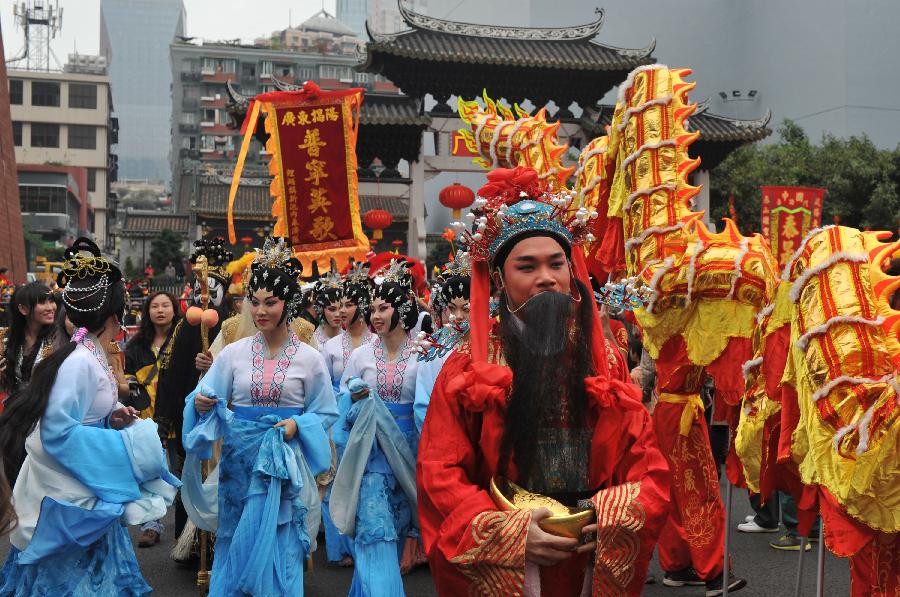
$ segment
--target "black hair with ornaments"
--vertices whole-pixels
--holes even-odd
[[[403,261],[392,260],[380,281],[376,281],[376,285],[371,294],[372,302],[379,298],[389,304],[394,308],[390,329],[393,330],[399,323],[407,332],[417,325],[419,312],[413,291],[413,280],[410,270],[413,264]],[[371,313],[367,309],[366,322],[371,325]]]
[[[282,317],[282,321],[286,318],[292,319],[296,312],[296,304],[302,299],[299,278],[302,272],[302,264],[293,256],[289,240],[282,238],[277,239],[267,238],[262,250],[257,250],[257,257],[251,265],[251,272],[249,281],[247,285],[247,294],[250,299],[257,290],[265,289],[286,303]]]

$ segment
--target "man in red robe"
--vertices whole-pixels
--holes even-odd
[[[568,210],[558,208],[561,195],[548,194],[532,169],[496,170],[480,193],[479,215],[467,240],[473,263],[470,340],[460,345],[444,366],[436,382],[419,447],[417,470],[420,527],[439,595],[572,595],[640,595],[645,582],[647,567],[668,509],[669,474],[638,389],[625,381],[627,373],[617,349],[604,340],[589,289],[580,243],[587,218],[570,218]],[[492,477],[505,477],[533,492],[552,497],[568,506],[587,506],[595,510],[597,522],[583,528],[580,540],[546,533],[538,523],[551,514],[546,508],[502,511],[488,493]],[[487,322],[488,271],[501,295],[499,322]]]

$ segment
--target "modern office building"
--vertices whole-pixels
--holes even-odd
[[[107,58],[114,102],[120,125],[120,142],[117,149],[120,173],[125,178],[168,182],[170,177],[168,154],[171,141],[170,134],[172,70],[169,61],[169,47],[176,38],[184,35],[185,11],[181,0],[101,0],[100,46],[101,54]]]
[[[243,95],[250,96],[276,89],[274,79],[291,84],[314,80],[325,89],[339,89],[357,86],[376,91],[397,91],[394,86],[382,78],[368,73],[355,72],[353,68],[357,63],[356,42],[346,43],[348,28],[323,11],[298,26],[275,34],[291,42],[291,48],[268,47],[261,41],[254,46],[225,43],[173,43],[170,49],[172,70],[171,161],[175,199],[178,204],[178,176],[188,159],[230,170],[240,143],[239,132],[230,123],[225,86],[228,82]],[[248,157],[248,166],[258,162],[262,148],[254,139],[254,149]],[[303,39],[318,39],[321,43],[303,45]]]
[[[58,214],[46,239],[61,242],[72,239],[73,234],[91,233],[101,247],[111,247],[113,243],[110,226],[115,216],[115,205],[109,200],[109,183],[117,177],[116,157],[110,147],[117,143],[118,123],[112,115],[113,107],[104,57],[98,56],[71,55],[63,72],[9,69],[9,94],[16,161],[19,173],[20,199],[28,200],[29,208],[21,211],[31,213]],[[75,221],[75,207],[67,200],[51,201],[61,188],[86,204],[77,208],[79,221]],[[23,172],[35,173],[24,183]],[[44,185],[47,193],[34,195]]]

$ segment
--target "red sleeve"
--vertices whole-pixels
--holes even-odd
[[[594,384],[588,379],[588,390],[594,399],[608,404],[598,409],[592,449],[592,475],[604,487],[593,498],[598,523],[597,548],[593,574],[594,595],[606,594],[611,587],[618,587],[618,593],[637,596],[643,591],[647,570],[660,533],[669,511],[670,472],[667,463],[658,447],[651,420],[634,386],[612,382]],[[605,399],[595,391],[604,386]]]
[[[482,582],[495,583],[499,581],[515,595],[524,584],[525,540],[531,511],[499,512],[478,476],[479,465],[484,459],[477,446],[482,413],[466,412],[455,388],[466,387],[458,382],[470,373],[469,355],[455,354],[445,364],[436,381],[419,446],[417,465],[418,504],[421,533],[436,585],[440,594],[466,595]]]

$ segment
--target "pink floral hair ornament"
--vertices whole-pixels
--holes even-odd
[[[81,343],[85,336],[87,335],[88,331],[86,327],[79,327],[73,334],[71,340],[76,343]]]

